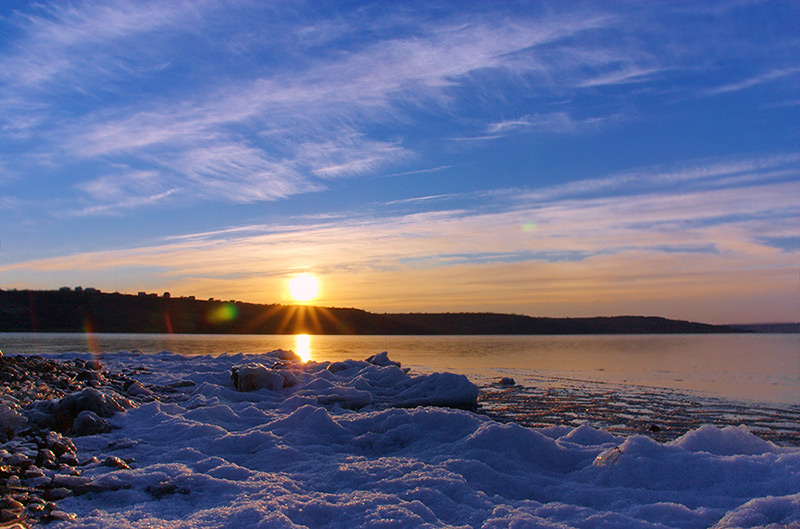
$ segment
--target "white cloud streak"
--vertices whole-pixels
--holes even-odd
[[[414,36],[385,37],[332,57],[306,57],[303,62],[235,80],[207,81],[175,94],[149,97],[146,102],[103,105],[98,110],[71,117],[48,115],[48,91],[57,86],[59,93],[91,93],[133,78],[147,78],[176,58],[155,48],[177,34],[199,32],[220,6],[215,2],[137,3],[120,1],[47,7],[41,15],[30,15],[18,26],[22,34],[13,52],[0,61],[4,82],[15,93],[30,87],[30,97],[7,107],[7,129],[40,134],[46,123],[45,137],[57,144],[69,160],[82,161],[146,162],[161,175],[161,188],[179,190],[184,198],[246,202],[278,199],[325,188],[332,177],[357,176],[414,156],[399,142],[370,138],[362,131],[367,125],[405,120],[401,107],[431,106],[446,110],[455,87],[475,85],[481,72],[494,71],[502,77],[533,80],[541,86],[582,86],[593,73],[577,74],[586,68],[632,72],[623,76],[643,79],[656,70],[636,66],[638,59],[623,53],[593,54],[582,62],[571,47],[555,57],[552,50],[540,54],[537,49],[586,33],[605,29],[618,22],[608,16],[589,13],[550,14],[537,19],[515,21],[499,18],[490,22],[454,21],[437,24],[408,20]],[[527,118],[529,128],[553,127],[567,134],[592,125],[593,120],[580,120],[556,113]],[[360,19],[342,19],[328,38],[360,32]],[[39,117],[22,119],[20,107],[42,104]],[[285,28],[286,35],[310,29],[306,26]],[[149,35],[158,35],[153,48],[146,44]],[[91,191],[92,181],[76,188]],[[510,127],[495,123],[494,127],[510,132]],[[140,63],[143,70],[132,72],[130,68]]]
[[[706,91],[706,95],[716,95],[740,91],[769,83],[788,77],[800,74],[800,68],[784,68],[773,70],[744,79],[740,81],[723,85]]]

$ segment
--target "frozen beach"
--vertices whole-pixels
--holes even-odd
[[[565,415],[564,425],[529,428],[469,410],[478,400],[478,388],[462,375],[440,374],[416,375],[380,354],[368,361],[302,362],[291,353],[280,351],[258,355],[185,356],[173,353],[53,354],[49,358],[97,360],[107,373],[119,373],[140,382],[115,395],[131,402],[107,419],[113,430],[72,438],[82,465],[74,466],[82,486],[58,501],[59,510],[74,515],[80,527],[324,527],[456,527],[619,528],[792,527],[800,524],[800,448],[790,443],[766,441],[745,427],[701,425],[669,442],[630,432],[576,425]],[[494,413],[502,415],[502,398],[493,399]],[[51,523],[51,527],[75,527],[74,521]],[[43,476],[55,481],[58,470],[44,470]],[[496,393],[519,391],[510,386],[497,386]],[[119,467],[101,464],[118,457]],[[112,388],[100,385],[99,389],[110,396]],[[653,402],[644,401],[638,407],[647,410]]]

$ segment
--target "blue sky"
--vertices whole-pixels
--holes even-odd
[[[382,311],[498,311],[551,316],[647,314],[712,322],[797,321],[800,311],[800,5],[794,2],[341,2],[206,1],[3,2],[0,11],[0,281],[2,288],[54,288],[79,285],[126,292],[148,291],[260,302],[287,302],[286,281],[298,272],[315,273],[322,283],[319,304]]]

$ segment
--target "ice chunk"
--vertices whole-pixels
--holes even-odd
[[[235,387],[240,391],[252,391],[262,389],[276,390],[283,388],[285,380],[281,374],[259,363],[236,366],[232,367],[231,372],[231,378]]]
[[[366,361],[372,364],[385,367],[388,366],[392,366],[401,367],[400,362],[391,361],[388,357],[388,352],[385,351],[380,353],[373,355],[367,358]]]
[[[594,461],[592,465],[599,466],[607,466],[615,464],[619,459],[623,452],[620,446],[615,446],[604,451],[597,456]]]
[[[394,396],[394,403],[399,406],[406,407],[411,407],[429,405],[451,407],[465,409],[477,409],[477,400],[479,392],[478,387],[468,380],[467,376],[450,373],[434,373],[430,375],[413,377],[408,387]]]

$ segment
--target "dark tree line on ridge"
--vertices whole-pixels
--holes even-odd
[[[336,334],[395,335],[613,334],[711,333],[743,332],[736,328],[655,317],[631,316],[577,318],[551,318],[509,314],[485,313],[429,313],[377,314],[354,308],[328,308],[303,305],[256,304],[236,301],[198,300],[193,297],[171,297],[167,292],[162,295],[140,293],[136,295],[101,292],[95,289],[64,288],[59,290],[0,290],[0,332],[78,332],[145,333]]]

